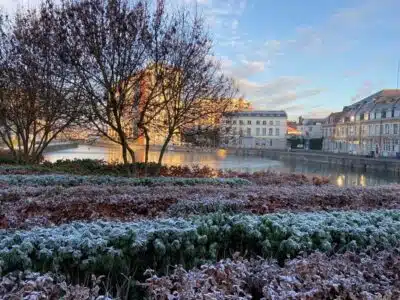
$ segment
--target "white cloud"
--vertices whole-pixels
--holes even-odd
[[[235,31],[238,27],[239,23],[240,22],[236,19],[235,18],[232,22],[232,26],[231,24],[232,30],[234,30]]]

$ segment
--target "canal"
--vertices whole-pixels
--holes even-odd
[[[324,164],[300,161],[279,161],[258,157],[227,155],[223,149],[216,152],[196,152],[168,151],[164,158],[164,164],[169,165],[195,165],[206,166],[217,169],[228,169],[249,172],[268,170],[280,172],[302,173],[306,174],[326,176],[330,178],[332,183],[342,186],[358,185],[362,186],[387,184],[392,183],[400,183],[400,177],[386,173],[353,171],[348,169],[338,168]],[[59,159],[70,159],[81,158],[100,159],[109,162],[121,161],[121,152],[119,147],[113,146],[104,146],[80,145],[74,148],[51,152],[45,154],[45,159],[53,162]],[[137,161],[144,161],[144,152],[143,148],[136,148],[136,157]],[[158,157],[158,151],[150,151],[149,156],[149,161],[156,161]]]

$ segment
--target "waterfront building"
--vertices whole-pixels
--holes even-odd
[[[301,117],[299,119],[299,123],[297,126],[297,130],[301,132],[301,136],[311,139],[320,138],[322,138],[323,135],[322,130],[322,124],[324,124],[326,120],[325,118],[321,119],[308,119],[310,118],[305,119]]]
[[[323,132],[324,140],[323,149],[327,151],[365,155],[375,152],[373,155],[393,157],[400,155],[400,90],[394,90],[386,89],[378,92],[351,105],[344,107],[342,112],[331,114],[323,126]]]
[[[225,114],[222,120],[221,137],[221,144],[226,147],[245,148],[281,149],[285,149],[287,146],[286,138],[287,128],[287,115],[285,111],[242,111],[238,112],[233,112]]]

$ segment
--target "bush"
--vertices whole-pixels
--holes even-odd
[[[368,249],[388,249],[400,246],[400,212],[387,210],[367,213],[350,212],[287,214],[278,214],[262,216],[214,214],[195,217],[189,220],[177,219],[166,219],[133,223],[113,222],[73,223],[51,228],[37,228],[30,231],[0,231],[0,265],[3,272],[28,269],[39,271],[55,271],[70,275],[73,278],[83,278],[93,273],[113,276],[130,273],[134,267],[139,275],[150,267],[165,273],[170,265],[179,264],[189,267],[203,263],[207,260],[215,261],[237,251],[253,256],[274,257],[282,264],[285,259],[294,257],[303,252],[308,253],[319,251],[331,254],[348,250],[357,251]]]
[[[94,185],[144,185],[146,186],[151,185],[163,185],[167,184],[184,186],[189,185],[205,184],[212,185],[219,185],[223,184],[232,185],[248,185],[252,184],[248,180],[237,178],[174,178],[170,177],[142,178],[115,177],[111,176],[88,176],[66,175],[0,175],[0,184],[23,186],[50,186],[54,185],[65,186]]]
[[[26,163],[21,158],[20,160],[15,157],[10,150],[0,150],[0,165],[13,165],[17,164]],[[39,159],[39,162],[43,161],[43,157],[42,155]],[[19,156],[23,156],[21,152]],[[17,153],[19,153],[18,151]]]

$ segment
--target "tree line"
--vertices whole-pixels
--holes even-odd
[[[187,128],[205,130],[214,124],[203,121],[207,119],[218,119],[228,108],[230,101],[238,92],[231,78],[224,75],[219,62],[214,59],[212,36],[208,30],[204,18],[194,9],[188,7],[168,8],[163,0],[152,1],[138,0],[45,0],[36,9],[21,9],[12,18],[0,14],[0,138],[18,162],[37,163],[48,145],[62,132],[74,126],[93,128],[104,137],[120,146],[124,163],[135,162],[135,152],[132,146],[132,139],[144,138],[146,142],[146,163],[152,137],[150,132],[163,132],[165,136],[157,163],[161,164],[166,148],[175,134]],[[136,134],[132,134],[132,128],[136,129]]]

